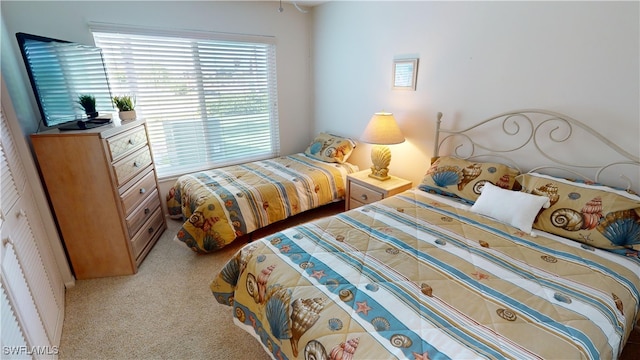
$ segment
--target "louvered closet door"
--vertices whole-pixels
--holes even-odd
[[[0,333],[2,334],[0,344],[3,350],[2,355],[2,359],[11,358],[30,358],[26,353],[24,356],[16,355],[12,355],[12,349],[17,350],[13,352],[19,353],[21,349],[25,348],[27,345],[26,339],[18,321],[15,309],[11,305],[6,289],[4,287],[4,283],[2,283],[0,287],[0,306],[1,324]]]
[[[64,310],[64,283],[53,261],[53,253],[47,243],[40,217],[25,177],[25,173],[16,150],[14,141],[2,110],[0,114],[0,144],[1,180],[0,237],[2,241],[2,249],[0,258],[2,287],[5,289],[10,308],[15,310],[15,315],[30,350],[37,346],[46,355],[53,355],[60,340]]]

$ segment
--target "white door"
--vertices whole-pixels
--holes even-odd
[[[13,136],[6,117],[7,112],[14,116],[13,110],[5,107],[7,102],[5,97],[0,113],[0,241],[0,278],[2,314],[2,346],[0,358],[56,358],[60,340],[64,315],[64,302],[65,282],[54,253],[51,237],[43,224],[42,215],[37,205]],[[53,238],[58,240],[57,233]]]

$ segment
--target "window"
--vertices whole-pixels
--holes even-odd
[[[91,27],[96,45],[102,49],[113,95],[135,95],[137,116],[146,119],[158,175],[162,178],[213,167],[279,156],[279,142],[274,39],[265,37],[243,36],[184,31],[175,32],[135,28],[116,27],[112,25],[92,24]]]

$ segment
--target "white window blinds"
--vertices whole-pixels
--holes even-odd
[[[91,24],[96,45],[102,49],[113,95],[135,95],[137,117],[146,119],[158,175],[164,177],[220,166],[271,157],[279,156],[279,143],[275,47],[271,38],[236,36],[198,32],[172,32]]]

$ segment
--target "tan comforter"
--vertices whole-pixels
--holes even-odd
[[[622,256],[558,238],[535,237],[466,210],[461,206],[436,201],[434,196],[415,189],[367,206],[285,230],[244,247],[211,282],[211,289],[217,301],[234,307],[234,320],[261,341],[274,358],[355,359],[403,358],[410,359],[466,359],[489,358],[542,359],[612,359],[618,356],[638,317],[640,296],[640,258]]]
[[[318,207],[344,198],[347,174],[358,170],[357,166],[347,163],[331,163],[315,160],[300,153],[293,155],[226,167],[187,175],[180,177],[167,195],[167,205],[170,217],[178,219],[187,219],[175,237],[196,252],[209,252],[223,247],[242,235],[310,209]]]

